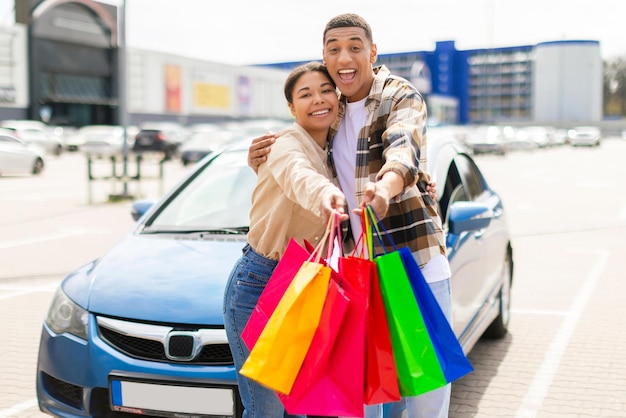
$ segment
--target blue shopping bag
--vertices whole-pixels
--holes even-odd
[[[450,383],[473,371],[473,367],[466,356],[449,322],[440,307],[410,249],[405,247],[399,249],[391,242],[393,249],[399,253],[402,263],[421,313],[429,336],[436,353],[439,365],[446,381]],[[380,241],[381,237],[379,229],[386,231],[381,221],[369,205],[366,211],[370,218],[372,226],[377,232]]]
[[[414,294],[420,308],[427,329],[430,336],[443,373],[448,383],[458,379],[473,371],[473,367],[464,353],[458,340],[423,275],[413,255],[408,247],[399,249],[402,260]]]

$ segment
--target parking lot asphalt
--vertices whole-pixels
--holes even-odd
[[[569,149],[542,150],[534,154],[518,153],[504,157],[484,156],[476,160],[496,190],[501,190],[510,219],[515,253],[515,271],[510,332],[503,340],[480,340],[469,355],[475,371],[453,384],[450,417],[575,418],[626,417],[626,314],[624,274],[626,263],[626,166],[622,162],[626,149],[626,141],[613,140],[605,143],[598,149]],[[4,341],[0,348],[0,418],[46,416],[38,410],[35,391],[35,372],[41,323],[56,287],[64,275],[91,257],[102,253],[132,226],[129,202],[86,204],[86,184],[83,179],[72,184],[75,195],[55,185],[60,179],[74,179],[76,171],[66,172],[76,161],[69,155],[51,163],[49,177],[36,185],[36,179],[0,179],[0,332]],[[166,188],[177,180],[185,170],[173,165],[166,167]],[[47,205],[48,218],[38,215],[31,201],[46,194],[39,206]],[[105,199],[110,190],[107,182],[98,182],[96,197]],[[159,194],[154,184],[144,184],[146,197]],[[34,183],[32,194],[15,191],[28,189]],[[12,199],[6,198],[6,190],[13,190]]]

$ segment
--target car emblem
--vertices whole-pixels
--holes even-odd
[[[202,348],[200,341],[196,332],[188,331],[171,331],[167,336],[165,344],[165,354],[168,359],[176,361],[192,361],[198,354]]]

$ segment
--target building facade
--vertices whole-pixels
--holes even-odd
[[[90,124],[119,124],[124,115],[124,123],[137,124],[151,120],[174,121],[181,124],[253,118],[291,118],[281,92],[288,70],[304,61],[277,63],[242,67],[198,60],[159,52],[120,47],[118,7],[93,0],[15,0],[16,23],[9,27],[0,27],[0,119],[37,119],[53,124],[85,125]],[[457,50],[454,41],[437,42],[434,51],[418,51],[378,55],[377,64],[384,64],[394,73],[411,81],[425,96],[429,106],[430,123],[460,124],[517,122],[550,124],[591,123],[602,120],[603,76],[599,42],[591,40],[547,42],[538,44],[486,49]],[[120,85],[125,85],[124,103],[120,103]]]
[[[603,76],[599,42],[591,40],[546,42],[538,44],[486,49],[457,50],[453,41],[436,42],[435,51],[421,51],[386,54],[379,54],[376,65],[384,64],[394,73],[412,82],[426,98],[429,108],[431,123],[452,123],[459,124],[508,122],[545,123],[596,122],[602,119]],[[268,64],[270,66],[287,70],[302,62],[298,61]]]
[[[16,23],[9,27],[0,27],[0,120],[13,119],[36,119],[52,124],[80,126],[91,124],[119,124],[124,114],[124,122],[136,125],[149,121],[171,121],[183,124],[243,119],[266,118],[286,119],[291,117],[281,92],[287,71],[251,66],[245,67],[202,61],[159,52],[120,47],[118,7],[91,0],[15,0]],[[125,102],[120,104],[120,85],[125,85]]]

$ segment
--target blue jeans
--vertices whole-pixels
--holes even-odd
[[[441,388],[431,391],[419,396],[402,398],[400,401],[384,405],[374,405],[365,407],[365,418],[379,418],[383,417],[383,409],[385,418],[400,418],[403,411],[406,409],[408,418],[447,418],[449,409],[451,390],[451,385],[449,384]],[[452,312],[451,305],[451,298],[450,279],[429,283],[429,285],[434,295],[448,320],[451,321]]]
[[[242,332],[258,300],[277,264],[277,261],[266,258],[255,252],[247,243],[242,251],[242,255],[234,267],[228,280],[225,292],[223,310],[225,328],[237,373],[237,379],[241,398],[244,408],[243,418],[281,418],[287,415],[282,404],[274,391],[263,386],[256,382],[241,375],[239,371],[249,354],[248,349],[241,337]]]

